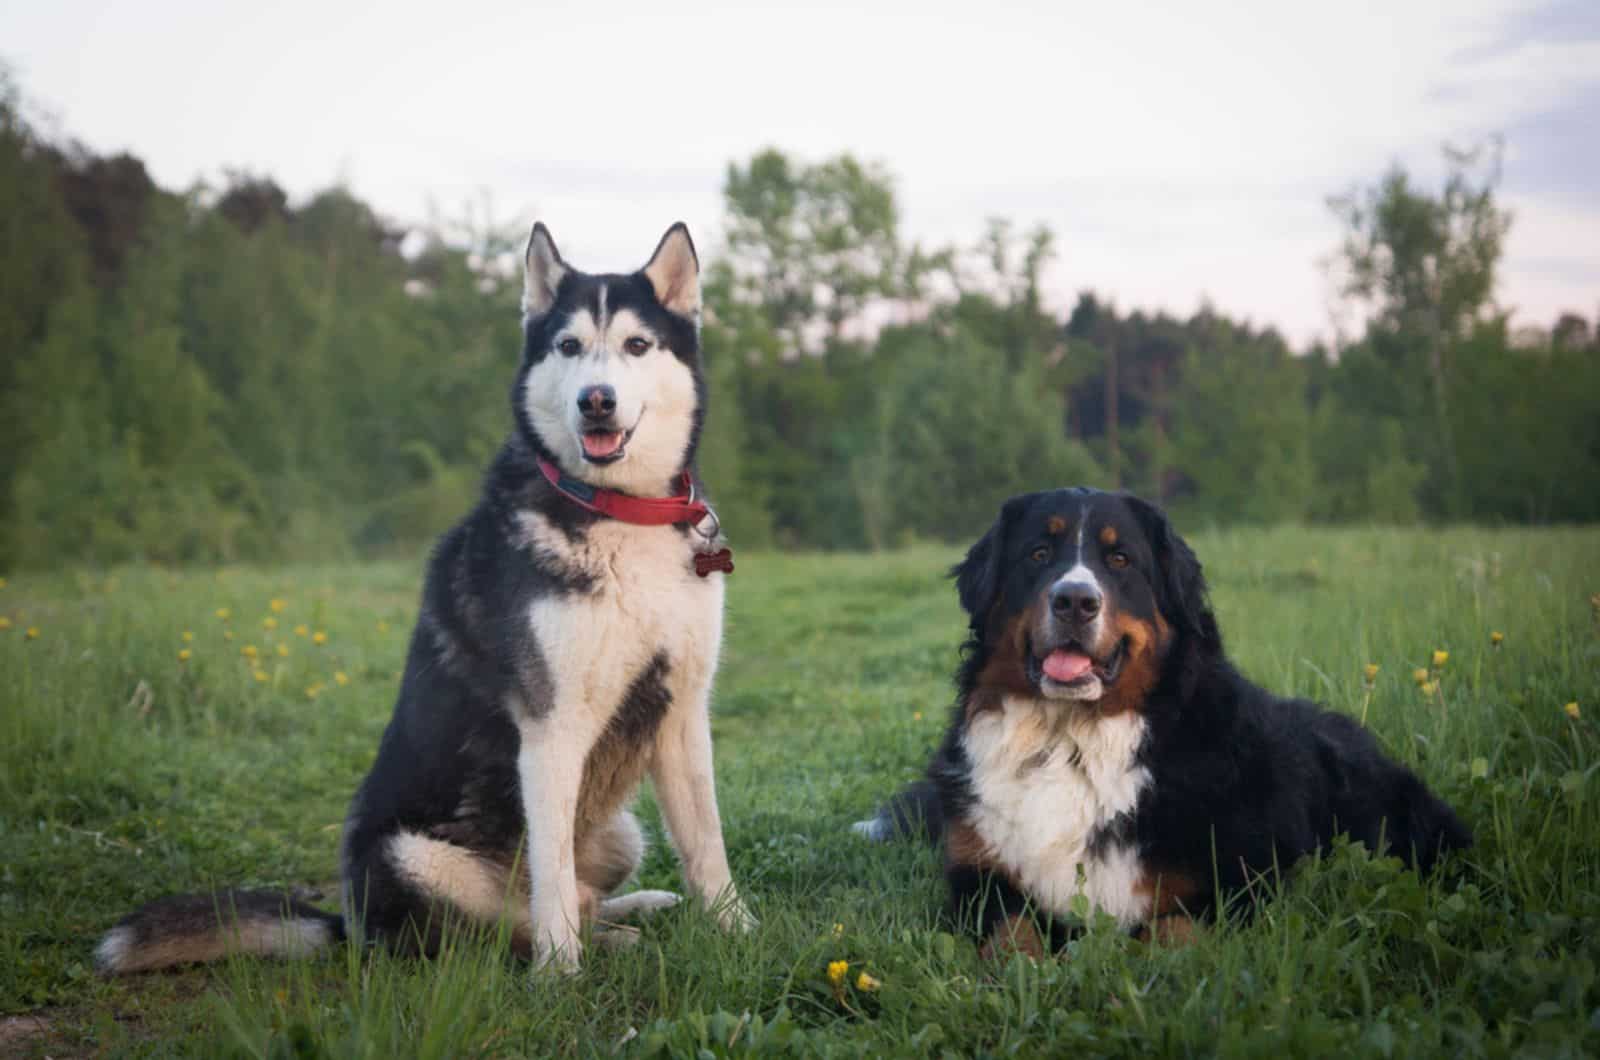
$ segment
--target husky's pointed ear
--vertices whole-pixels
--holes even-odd
[[[525,253],[525,277],[522,307],[524,314],[530,317],[539,316],[547,312],[554,303],[561,280],[569,270],[560,255],[548,230],[541,221],[533,226]]]
[[[697,255],[686,225],[680,221],[669,228],[660,241],[651,259],[642,271],[650,283],[658,301],[668,310],[681,316],[697,319],[701,305]]]

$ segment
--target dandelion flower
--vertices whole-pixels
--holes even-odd
[[[179,662],[187,662],[192,656],[192,650],[188,648],[182,648],[177,654]]]
[[[181,634],[181,640],[185,643],[192,643],[194,639],[194,635],[192,631],[183,631]]]
[[[1581,718],[1581,713],[1579,705],[1576,701],[1565,703],[1564,709],[1565,713],[1571,718],[1575,720]]]
[[[841,939],[844,933],[844,924],[836,922],[832,928],[832,937],[835,939]]]
[[[294,627],[293,631],[297,636],[306,637],[310,634],[307,625],[301,624]]]
[[[350,679],[346,673],[342,671],[337,671],[333,674],[333,678],[336,684],[342,687],[347,685]]]
[[[35,626],[31,626],[26,629],[25,637],[30,640],[37,639],[40,633],[39,628]]]
[[[305,689],[305,693],[308,699],[314,700],[318,697],[325,687],[320,681],[309,686]]]
[[[1364,674],[1365,680],[1369,683],[1374,682],[1380,670],[1379,664],[1374,663],[1367,663],[1364,668]]]
[[[263,628],[267,630],[274,630],[277,628],[278,622],[276,618],[267,615],[262,621]]]
[[[1497,631],[1490,632],[1490,641],[1492,646],[1497,648],[1503,643],[1504,637],[1504,633]]]
[[[880,981],[874,977],[863,971],[859,975],[856,982],[857,989],[864,992],[872,992],[878,990],[881,985]]]
[[[256,659],[259,653],[255,645],[248,644],[240,649],[240,655],[248,659]]]
[[[1437,669],[1444,667],[1449,658],[1449,652],[1442,650],[1436,650],[1432,652],[1431,662],[1433,667]]]
[[[281,599],[275,598],[269,601],[269,606],[272,611],[276,613],[281,613],[286,607],[286,602]]]
[[[318,630],[312,634],[312,638],[313,643],[319,646],[325,645],[328,639],[326,634],[323,630]]]
[[[284,643],[280,643],[276,645],[276,652],[279,657],[288,657],[290,653],[288,645]]]
[[[827,965],[827,976],[830,982],[836,986],[842,983],[849,969],[849,965],[847,961],[840,960],[831,962]]]
[[[215,617],[224,622],[227,622],[231,617],[231,610],[225,607],[223,608],[218,608],[215,612]]]
[[[0,616],[0,631],[5,631],[10,629],[12,625],[12,622],[10,618],[6,616]]]
[[[260,683],[264,683],[269,680],[269,675],[264,670],[256,669],[253,673],[254,680]]]
[[[1412,672],[1412,678],[1419,686],[1427,682],[1429,675],[1428,670],[1419,667]]]
[[[1426,697],[1432,697],[1438,690],[1439,684],[1435,681],[1427,681],[1419,684],[1419,691]]]
[[[914,721],[920,721],[924,718],[922,712],[918,711],[919,712],[914,712],[912,717]]]

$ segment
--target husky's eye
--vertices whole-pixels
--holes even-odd
[[[557,349],[563,354],[569,356],[574,356],[581,352],[582,344],[577,338],[569,337],[561,340],[557,345]]]
[[[624,341],[623,347],[628,353],[636,355],[641,355],[650,349],[651,343],[647,339],[637,336],[633,336]]]
[[[1050,551],[1048,547],[1040,546],[1033,550],[1030,555],[1030,559],[1034,564],[1043,563],[1047,561],[1050,555]]]
[[[1116,569],[1122,569],[1128,567],[1130,563],[1130,558],[1126,553],[1120,550],[1115,550],[1106,555],[1106,561],[1109,567]]]

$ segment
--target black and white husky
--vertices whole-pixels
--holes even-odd
[[[524,355],[512,394],[515,430],[489,471],[480,504],[438,543],[431,562],[396,708],[373,767],[354,797],[341,841],[342,917],[277,892],[234,891],[153,901],[112,928],[95,952],[100,969],[117,974],[211,959],[233,952],[301,955],[353,934],[404,950],[432,953],[451,924],[509,924],[514,944],[542,964],[574,969],[586,925],[597,940],[635,937],[615,920],[679,900],[668,892],[615,893],[640,863],[645,841],[628,802],[648,772],[690,888],[730,928],[753,924],[731,880],[715,796],[708,705],[720,645],[724,587],[718,571],[732,569],[693,469],[707,395],[699,357],[699,263],[685,226],[669,228],[646,267],[630,275],[585,275],[564,263],[544,225],[534,226],[525,256]]]

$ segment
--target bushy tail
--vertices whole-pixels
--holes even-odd
[[[941,837],[944,829],[943,810],[937,789],[931,780],[925,779],[912,784],[889,800],[872,818],[856,822],[852,826],[852,831],[871,841],[882,842],[905,837],[917,836],[936,843]]]
[[[342,940],[345,934],[341,916],[323,911],[284,891],[228,890],[209,894],[166,897],[149,903],[124,918],[104,935],[95,951],[96,968],[104,975],[118,975],[218,960],[234,953],[289,957],[306,956]]]

